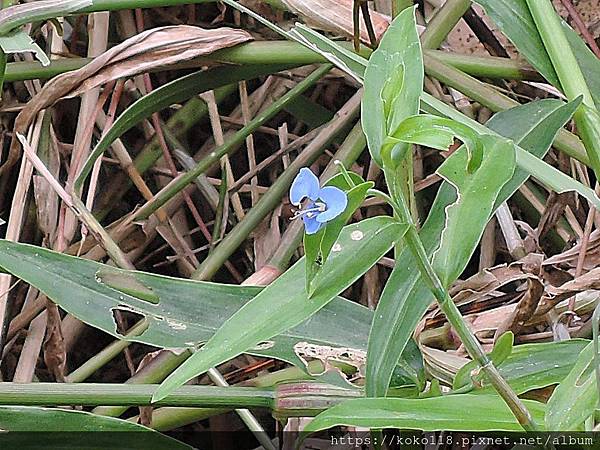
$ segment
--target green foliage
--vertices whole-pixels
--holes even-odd
[[[392,428],[429,431],[445,430],[450,431],[522,431],[521,427],[503,401],[497,395],[480,395],[461,394],[415,399],[389,398],[375,398],[353,399],[335,406],[320,414],[305,427],[304,432],[310,433],[340,425],[375,428]],[[531,401],[524,401],[536,420],[543,419],[545,409],[542,403]]]
[[[0,437],[0,444],[4,448],[41,448],[40,437],[43,433],[43,447],[48,448],[106,448],[126,450],[163,449],[183,450],[193,448],[176,440],[143,426],[124,420],[96,415],[87,412],[25,406],[0,406],[0,428],[4,431]],[[90,437],[93,433],[93,447],[90,446]]]
[[[593,342],[589,342],[587,346],[580,352],[576,361],[570,372],[554,391],[548,402],[545,419],[546,427],[552,431],[581,430],[584,421],[593,414],[599,400],[596,379]]]
[[[526,0],[476,0],[485,10],[488,15],[498,27],[511,41],[523,56],[543,75],[546,80],[557,88],[561,86],[551,60],[544,46],[542,39],[530,12]],[[590,50],[578,34],[563,22],[562,26],[589,88],[596,104],[600,104],[600,80],[597,75],[600,62]]]
[[[156,402],[193,377],[246,351],[297,325],[317,312],[355,281],[378,261],[406,231],[406,226],[399,224],[390,217],[379,216],[345,227],[338,239],[339,248],[335,249],[314,281],[315,291],[310,297],[305,288],[305,263],[302,259],[240,309],[224,323],[200,351],[196,353],[166,379],[157,390],[153,398]]]
[[[415,12],[414,8],[407,8],[396,17],[385,34],[378,48],[371,56],[364,75],[364,93],[361,112],[362,123],[372,157],[381,166],[387,166],[390,170],[403,159],[409,147],[402,143],[386,147],[384,142],[405,119],[418,113],[424,75],[420,42],[414,17]]]
[[[146,344],[161,348],[175,348],[198,347],[207,341],[223,323],[250,300],[263,290],[263,288],[195,281],[115,268],[85,259],[77,258],[34,246],[0,240],[0,267],[39,289],[69,313],[83,321],[117,338]],[[284,360],[305,370],[304,364],[294,351],[294,346],[299,342],[336,348],[350,348],[366,352],[368,331],[373,312],[354,302],[336,296],[308,320],[269,339],[272,345],[260,348],[249,348],[247,353]],[[116,309],[142,315],[147,325],[143,333],[124,336],[117,331],[113,313]],[[405,366],[404,377],[419,377],[420,368],[408,369],[419,364],[420,354],[413,345],[408,362],[399,361]],[[295,271],[299,272],[302,264],[297,264]]]
[[[494,349],[490,358],[498,365],[500,372],[518,395],[531,390],[543,388],[564,381],[578,359],[579,355],[589,342],[578,338],[566,341],[517,345],[511,348],[511,352],[503,359],[508,346],[502,351],[503,355],[494,356],[498,343]],[[478,375],[476,387],[472,382],[472,371],[477,369],[477,362],[471,361],[460,369],[454,378],[453,389],[463,391],[467,387],[474,393],[490,393],[493,389],[485,376]],[[510,336],[504,333],[503,337]],[[547,429],[554,429],[552,426]]]
[[[403,249],[397,259],[404,262],[395,267],[382,293],[374,318],[369,339],[366,388],[368,395],[378,396],[384,395],[387,390],[391,374],[398,359],[414,328],[433,299],[422,279],[413,256],[407,249]],[[497,114],[488,123],[490,127],[505,135],[534,155],[543,156],[549,148],[556,133],[570,118],[578,103],[565,104],[555,100],[545,100],[525,105]],[[448,183],[444,183],[440,188],[427,220],[420,231],[421,240],[431,256],[439,244],[445,224],[445,209],[456,201],[455,189]],[[517,168],[511,180],[504,184],[494,202],[494,209],[509,198],[528,177],[528,172]],[[461,261],[454,261],[454,268],[465,267],[471,254],[465,250]]]

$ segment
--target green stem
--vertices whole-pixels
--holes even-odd
[[[0,101],[2,100],[3,94],[3,89],[4,83],[6,76],[7,61],[7,57],[3,50],[1,48],[0,51]]]
[[[433,49],[438,48],[455,26],[463,15],[471,5],[471,0],[448,0],[437,12],[428,24],[426,29],[421,36],[422,47],[426,49]]]
[[[588,86],[572,49],[564,32],[561,21],[550,0],[526,0],[535,23],[565,94],[570,101],[582,95],[584,101],[574,115],[574,120],[584,144],[591,166],[595,173],[596,178],[600,178],[600,117]]]
[[[90,383],[73,384],[63,383],[36,383],[26,384],[5,382],[0,384],[0,405],[66,405],[71,404],[91,406],[102,405],[137,406],[150,405],[153,393],[159,385],[151,384],[112,384],[104,383],[100,384]],[[221,387],[198,385],[186,385],[181,387],[161,401],[151,404],[166,406],[193,406],[239,408],[273,408],[274,392],[270,389],[266,389],[246,387]]]
[[[250,122],[233,136],[231,140],[220,146],[208,156],[199,162],[195,168],[178,177],[158,193],[136,213],[133,220],[144,220],[176,195],[197,177],[219,161],[223,156],[230,153],[245,141],[246,137],[254,132],[277,114],[290,102],[297,96],[301,94],[316,82],[331,69],[331,64],[325,64],[316,70],[299,83],[287,93],[276,101],[267,109],[259,114]]]
[[[3,94],[3,90],[4,82],[6,77],[7,63],[7,56],[1,48],[0,50],[0,103],[2,100]],[[7,0],[0,2],[0,9],[2,9],[13,5],[15,0]]]
[[[327,62],[323,56],[295,42],[285,41],[260,41],[246,43],[233,47],[219,50],[208,56],[197,58],[192,61],[182,64],[155,68],[156,71],[172,70],[181,67],[200,67],[205,66],[207,62],[218,62],[241,65],[250,64],[293,64],[304,65]],[[466,72],[471,75],[495,79],[542,80],[541,76],[530,66],[520,61],[498,57],[486,57],[460,54],[436,50],[425,50],[425,52],[434,56],[443,62]],[[57,60],[53,60],[49,66],[45,67],[36,61],[7,63],[5,81],[10,82],[34,79],[47,79],[66,72],[79,69],[93,60],[90,58],[64,58]],[[368,57],[371,51],[363,45],[361,55]],[[350,50],[352,46],[347,43],[341,44]]]
[[[65,382],[70,383],[79,383],[91,376],[100,367],[102,367],[119,355],[124,349],[131,345],[131,341],[123,339],[119,339],[110,344],[71,373],[66,377]],[[127,334],[133,336],[139,335],[148,328],[148,323],[146,320],[142,320],[128,331]]]
[[[502,397],[524,429],[530,431],[538,429],[527,408],[526,408],[509,385],[502,377],[492,362],[485,353],[479,342],[465,322],[458,308],[449,296],[448,292],[435,272],[430,262],[412,219],[411,214],[404,199],[399,197],[396,210],[402,222],[409,224],[409,228],[405,236],[405,240],[415,257],[420,270],[437,302],[440,309],[456,332],[468,353],[473,360],[477,361],[498,393]]]
[[[126,381],[124,384],[129,385],[160,383],[173,371],[183,363],[192,353],[188,350],[177,354],[169,351],[165,351],[161,353],[148,364]],[[98,406],[92,412],[96,414],[116,417],[121,415],[127,410],[127,406]]]

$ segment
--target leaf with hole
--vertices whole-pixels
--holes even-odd
[[[381,216],[364,220],[358,223],[346,226],[340,235],[337,243],[339,247],[331,255],[314,281],[315,291],[310,298],[305,289],[305,263],[302,259],[235,313],[213,336],[201,350],[197,352],[165,380],[159,387],[153,397],[154,401],[159,400],[190,379],[208,370],[297,325],[311,316],[321,309],[374,265],[403,235],[406,230],[406,226],[389,217]]]
[[[245,304],[261,292],[264,288],[194,281],[135,271],[129,271],[22,243],[0,240],[0,267],[39,289],[66,311],[84,322],[117,338],[167,349],[198,347],[207,341],[221,325]],[[298,357],[295,347],[299,342],[330,348],[350,348],[366,353],[368,331],[373,315],[372,311],[358,304],[336,296],[308,320],[269,339],[269,345],[248,349],[247,353],[283,360],[307,370],[302,360]],[[123,330],[117,331],[113,313],[118,309],[140,318],[144,318],[145,324],[136,329],[137,334],[122,335]],[[411,351],[409,361],[399,361],[405,366],[415,366],[411,358],[421,359],[417,351]],[[409,372],[417,377],[419,370]],[[401,383],[408,381],[405,376]]]

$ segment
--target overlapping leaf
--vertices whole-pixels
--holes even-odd
[[[361,121],[372,157],[381,167],[387,160],[397,163],[402,159],[408,148],[408,144],[400,143],[391,147],[386,155],[381,154],[384,148],[384,142],[405,119],[418,113],[420,94],[422,90],[424,74],[419,35],[417,31],[413,8],[407,8],[396,17],[385,34],[378,48],[371,56],[364,77],[364,93],[361,112]]]
[[[158,388],[153,399],[159,400],[193,377],[246,351],[297,325],[320,310],[376,263],[403,235],[407,227],[398,223],[390,217],[379,216],[345,227],[337,242],[338,247],[324,264],[315,283],[316,289],[312,296],[308,295],[305,288],[305,263],[302,259],[240,309],[220,328],[200,351],[196,353],[166,379]]]
[[[366,390],[368,395],[375,396],[385,395],[394,366],[418,322],[433,299],[427,287],[422,280],[415,260],[410,251],[404,249],[397,258],[403,264],[397,264],[392,273],[379,302],[371,330],[369,341],[369,348],[374,350],[368,353]],[[556,133],[571,117],[578,103],[564,104],[553,99],[522,106],[497,114],[488,124],[492,129],[496,129],[536,156],[542,157],[549,148]],[[448,183],[444,183],[440,188],[427,220],[421,229],[420,237],[428,254],[433,254],[439,244],[445,224],[445,208],[456,201],[455,191]],[[529,174],[522,170],[517,170],[511,180],[504,184],[494,202],[494,209],[504,201],[528,178]],[[453,274],[463,269],[467,264],[474,247],[463,249],[462,258],[453,262]],[[451,277],[445,277],[449,283]]]

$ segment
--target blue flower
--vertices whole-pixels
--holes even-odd
[[[311,200],[305,204],[304,208],[301,208],[295,213],[294,218],[301,217],[304,223],[306,234],[312,234],[317,233],[325,223],[334,219],[342,213],[346,208],[348,202],[346,193],[337,187],[330,186],[320,187],[318,178],[307,168],[302,168],[292,183],[289,194],[291,203],[296,206],[300,207],[303,200],[307,198]]]

